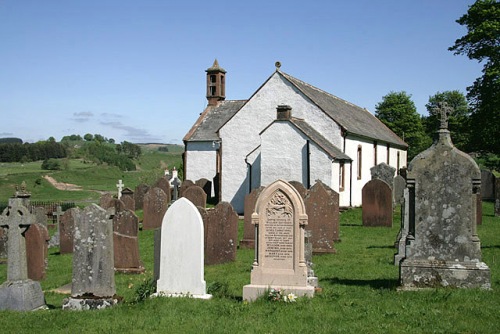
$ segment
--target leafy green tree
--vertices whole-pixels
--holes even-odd
[[[420,115],[418,114],[414,103],[411,99],[411,95],[408,95],[405,91],[399,92],[391,92],[383,97],[383,100],[376,105],[375,116],[406,142],[409,146],[408,151],[408,159],[410,160],[423,150],[429,146],[431,141],[429,137],[425,134]]]
[[[84,138],[85,141],[92,141],[94,137],[93,136],[92,134],[88,133],[86,134],[85,134],[83,138]]]
[[[500,154],[500,35],[500,2],[496,0],[478,0],[470,6],[466,14],[459,18],[456,22],[467,28],[468,34],[456,40],[454,45],[448,49],[458,55],[465,55],[470,59],[476,60],[483,64],[482,76],[476,79],[472,86],[467,88],[468,92],[467,97],[472,108],[471,119],[471,129],[472,133],[470,142],[473,149],[479,151]]]
[[[453,108],[453,112],[449,118],[449,128],[454,145],[461,150],[466,151],[470,150],[469,140],[470,138],[470,122],[469,124],[470,112],[466,98],[464,94],[457,90],[450,91],[438,92],[434,95],[429,97],[429,102],[425,105],[429,116],[422,119],[426,132],[429,137],[433,137],[439,127],[440,119],[440,115],[435,112],[440,102],[446,102],[448,106]]]

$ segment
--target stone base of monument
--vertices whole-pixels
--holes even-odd
[[[483,262],[438,261],[418,260],[412,260],[404,259],[400,265],[400,281],[401,285],[400,290],[410,290],[441,287],[474,288],[491,289],[491,276],[489,267]]]
[[[45,306],[45,298],[40,283],[36,281],[28,280],[10,282],[8,281],[0,285],[0,310],[30,311],[42,308]]]
[[[132,268],[119,268],[115,267],[114,269],[116,273],[117,272],[127,274],[139,274],[144,273],[145,269],[144,267]]]
[[[161,291],[151,295],[151,298],[160,297],[184,298],[206,299],[207,300],[212,298],[212,294],[194,294],[174,293],[169,293]]]
[[[75,298],[72,297],[63,299],[62,310],[73,310],[77,311],[86,310],[92,310],[108,308],[112,307],[118,303],[118,299],[114,298]]]
[[[314,297],[315,287],[311,286],[285,286],[263,285],[258,285],[251,284],[243,286],[243,301],[253,301],[260,297],[265,295],[271,289],[281,289],[285,295],[292,293],[297,297]]]

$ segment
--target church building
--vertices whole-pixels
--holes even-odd
[[[206,70],[206,96],[209,104],[183,139],[185,145],[184,162],[184,178],[195,181],[203,177],[213,181],[215,195],[219,200],[230,202],[238,213],[243,213],[244,198],[252,189],[268,185],[278,179],[300,182],[309,189],[318,179],[339,193],[340,207],[361,206],[361,189],[371,178],[370,168],[384,162],[398,170],[407,164],[407,144],[367,110],[337,97],[281,71],[279,62],[276,63],[276,71],[246,100],[225,100],[226,72],[215,60],[212,66]]]

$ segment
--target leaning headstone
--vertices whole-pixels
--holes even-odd
[[[25,233],[26,251],[28,270],[28,278],[37,281],[45,280],[48,261],[48,248],[49,234],[47,229],[48,228],[41,224],[36,223],[31,225]]]
[[[244,201],[244,217],[243,238],[238,245],[242,248],[254,248],[255,240],[255,227],[252,223],[252,219],[251,218],[254,211],[257,200],[260,194],[265,187],[261,186],[261,187],[253,189],[250,193],[245,196]]]
[[[124,204],[126,209],[134,211],[135,211],[136,204],[135,206],[134,192],[129,188],[127,187],[122,190],[122,196],[120,199]]]
[[[406,187],[406,182],[405,178],[400,175],[398,175],[394,177],[393,181],[393,185],[392,189],[393,193],[393,201],[394,205],[398,205],[402,203],[404,196],[404,190]]]
[[[143,212],[143,229],[155,229],[161,227],[162,221],[168,206],[168,197],[162,189],[158,188],[153,188],[148,191],[144,197]]]
[[[312,232],[309,241],[312,245],[314,253],[335,253],[334,242],[339,241],[339,194],[319,180],[318,180],[309,191],[304,201],[308,218],[308,223],[306,230]]]
[[[59,231],[60,234],[59,239],[60,254],[66,254],[73,253],[73,243],[74,245],[73,239],[74,235],[75,221],[77,220],[80,213],[80,209],[76,207],[65,211],[61,217]]]
[[[149,191],[150,187],[148,185],[144,184],[138,184],[140,185],[136,186],[134,194],[135,206],[135,210],[143,209],[143,203],[145,194]]]
[[[487,289],[491,288],[490,269],[481,259],[480,241],[476,231],[476,196],[480,193],[481,175],[479,168],[471,157],[458,149],[452,144],[448,127],[448,116],[451,111],[445,103],[440,103],[438,110],[441,115],[441,124],[438,137],[431,147],[417,155],[408,165],[407,183],[409,190],[410,209],[409,218],[409,228],[405,258],[400,262],[400,282],[403,289],[433,288],[440,287],[480,288]]]
[[[192,181],[188,179],[183,181],[179,189],[179,197],[184,197],[184,192],[190,187],[195,185],[196,184]]]
[[[500,216],[500,178],[498,178],[496,179],[495,188],[495,208],[494,213],[495,211],[495,216]]]
[[[191,201],[195,206],[198,206],[204,208],[206,207],[206,204],[207,196],[205,192],[201,187],[194,185],[187,189],[183,192],[182,197],[184,197]]]
[[[201,178],[201,179],[195,181],[195,184],[203,189],[207,196],[207,198],[211,198],[212,196],[212,182],[209,180],[205,178]]]
[[[392,189],[394,177],[395,176],[396,168],[393,167],[389,165],[384,162],[383,162],[371,168],[370,167],[371,176],[372,180],[375,179],[381,180],[386,182],[389,186]]]
[[[171,188],[170,183],[168,179],[164,177],[160,177],[153,186],[153,188],[156,187],[162,189],[167,196],[167,203],[170,203],[171,199]]]
[[[157,289],[156,296],[183,296],[197,298],[207,299],[211,297],[206,291],[206,283],[204,279],[204,231],[203,222],[197,208],[187,198],[180,198],[171,205],[164,217],[161,229],[161,253],[159,279],[157,282]]]
[[[495,197],[495,184],[496,178],[494,174],[488,170],[481,170],[481,192],[482,200],[489,201],[493,201]]]
[[[362,218],[363,226],[376,227],[380,226],[385,227],[392,227],[392,216],[393,212],[392,193],[391,187],[384,181],[379,179],[373,179],[368,182],[365,185],[362,189]]]
[[[23,234],[30,226],[34,224],[35,219],[24,204],[27,204],[27,200],[22,198],[10,198],[8,206],[0,217],[0,227],[7,228],[8,238],[8,244],[7,281],[0,285],[0,310],[5,310],[28,311],[44,307],[45,301],[43,292],[40,283],[32,280],[28,278],[27,260],[25,239]]]
[[[301,182],[297,181],[289,181],[290,184],[298,191],[302,198],[303,199],[305,199],[307,195],[308,191],[304,185]]]
[[[243,286],[243,300],[252,301],[264,294],[270,289],[281,289],[286,294],[292,293],[298,296],[306,296],[313,297],[315,288],[307,283],[308,273],[304,249],[304,229],[308,221],[304,203],[298,191],[290,184],[281,180],[277,180],[264,189],[258,199],[252,218],[252,223],[257,225],[256,255],[251,273],[251,284]]]
[[[236,261],[236,254],[238,231],[238,215],[234,210],[230,203],[226,202],[221,202],[212,209],[206,210],[207,216],[203,217],[205,237],[205,264],[210,265]]]
[[[141,273],[145,270],[140,259],[138,238],[139,222],[138,218],[134,212],[130,210],[123,210],[115,214],[113,218],[113,232],[114,262],[115,270],[124,273]]]
[[[79,310],[100,309],[110,307],[117,303],[115,296],[115,292],[113,242],[113,223],[109,213],[96,204],[92,204],[83,210],[75,224],[72,285],[71,292],[71,297],[64,300],[62,308],[70,310]]]
[[[99,206],[105,210],[111,207],[112,207],[112,205],[113,195],[110,193],[105,193],[101,195],[99,203]]]

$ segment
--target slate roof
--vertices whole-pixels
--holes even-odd
[[[214,107],[208,106],[200,116],[193,126],[183,139],[185,141],[211,141],[220,140],[218,133],[219,128],[237,112],[244,104],[247,100],[227,100],[221,101],[218,106]]]
[[[367,110],[341,99],[278,70],[277,72],[285,78],[343,128],[348,133],[367,138],[379,140],[406,148],[409,146],[385,125]]]

